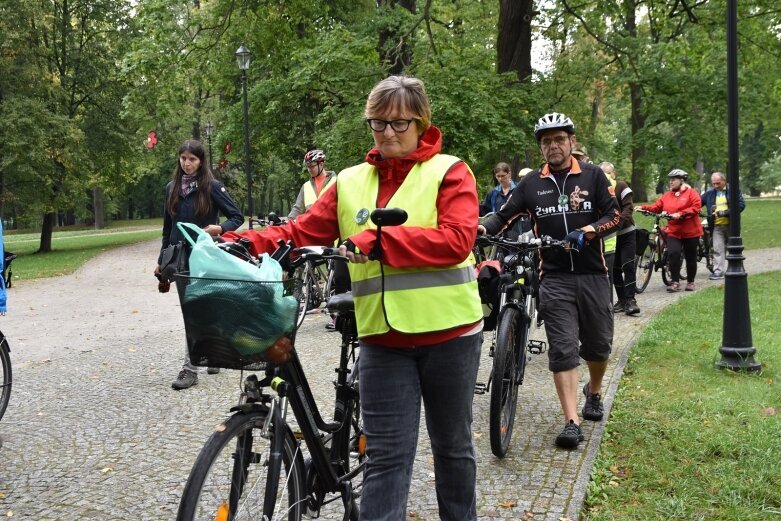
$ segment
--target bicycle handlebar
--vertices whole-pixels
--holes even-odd
[[[344,262],[349,261],[346,257],[339,255],[337,249],[330,247],[311,246],[293,249],[293,252],[298,255],[296,259],[290,262],[291,269],[294,269],[309,261],[319,261],[336,260]]]
[[[486,235],[476,237],[476,244],[479,246],[497,245],[518,251],[523,251],[556,247],[566,248],[567,244],[566,241],[556,240],[549,236],[543,236],[538,238],[534,238],[527,242],[521,242],[510,240],[498,235],[494,236]]]
[[[642,208],[637,208],[635,211],[648,216],[661,218],[669,220],[676,220],[681,219],[681,217],[677,218],[672,217],[669,213],[665,211],[660,212],[656,212],[640,209]]]

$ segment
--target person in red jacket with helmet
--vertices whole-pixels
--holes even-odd
[[[702,225],[698,216],[701,208],[701,200],[699,194],[686,183],[688,175],[683,169],[673,169],[668,175],[670,190],[666,191],[654,204],[641,206],[642,210],[658,213],[666,212],[670,218],[668,226],[664,230],[667,243],[667,249],[673,283],[666,289],[670,292],[680,291],[680,270],[682,262],[681,255],[682,250],[686,262],[687,280],[686,291],[694,291],[697,266],[697,255],[698,239],[703,233]]]

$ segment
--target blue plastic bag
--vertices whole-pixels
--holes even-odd
[[[281,280],[281,268],[279,278],[263,278],[263,273],[254,265],[240,259],[217,247],[211,236],[195,224],[181,222],[176,224],[186,239],[193,246],[189,258],[189,273],[191,277],[252,281],[271,280]],[[194,241],[192,237],[193,233],[198,238]]]

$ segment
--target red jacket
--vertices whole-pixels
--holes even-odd
[[[468,256],[475,241],[479,207],[475,180],[464,163],[460,162],[453,166],[444,177],[437,200],[438,228],[426,228],[406,226],[384,228],[382,236],[383,259],[386,264],[398,268],[430,266],[449,266],[461,262]],[[339,237],[337,189],[328,189],[305,214],[283,226],[268,227],[261,232],[250,230],[240,233],[230,232],[222,236],[227,240],[242,236],[252,239],[254,255],[275,250],[277,239],[292,240],[295,246],[330,245]],[[415,151],[403,158],[383,159],[375,147],[366,155],[366,161],[379,169],[379,185],[377,207],[384,207],[417,162],[427,160],[441,151],[442,139],[439,129],[432,126],[422,136]],[[412,335],[391,331],[383,335],[364,338],[365,342],[397,347],[408,347],[434,344],[455,338],[475,328],[474,324],[452,330]],[[374,230],[367,230],[348,238],[363,252],[371,251],[376,237]],[[442,312],[447,312],[444,302]]]
[[[666,191],[654,204],[641,206],[643,210],[651,211],[657,213],[664,211],[670,214],[677,213],[682,215],[682,219],[669,220],[665,230],[668,235],[680,239],[699,237],[704,234],[699,217],[699,212],[701,208],[701,198],[689,185],[683,185],[678,192]]]

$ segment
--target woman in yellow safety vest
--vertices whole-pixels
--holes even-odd
[[[228,240],[242,235],[252,240],[254,253],[274,251],[277,239],[293,240],[294,244],[328,244],[338,237],[346,239],[338,251],[348,258],[360,340],[360,395],[368,455],[360,507],[360,520],[405,519],[408,493],[417,443],[421,401],[425,406],[426,421],[434,459],[436,492],[441,520],[476,520],[476,467],[471,429],[473,392],[478,369],[482,334],[482,311],[472,267],[471,249],[475,239],[479,207],[475,179],[469,167],[459,158],[441,153],[442,139],[440,130],[431,124],[431,107],[422,82],[414,77],[392,76],[379,82],[369,94],[364,114],[375,143],[362,163],[339,173],[334,190],[327,190],[305,214],[283,226],[223,236]],[[366,256],[375,246],[376,230],[368,216],[374,208],[399,207],[407,211],[408,219],[404,225],[385,228],[381,237],[382,263]]]

